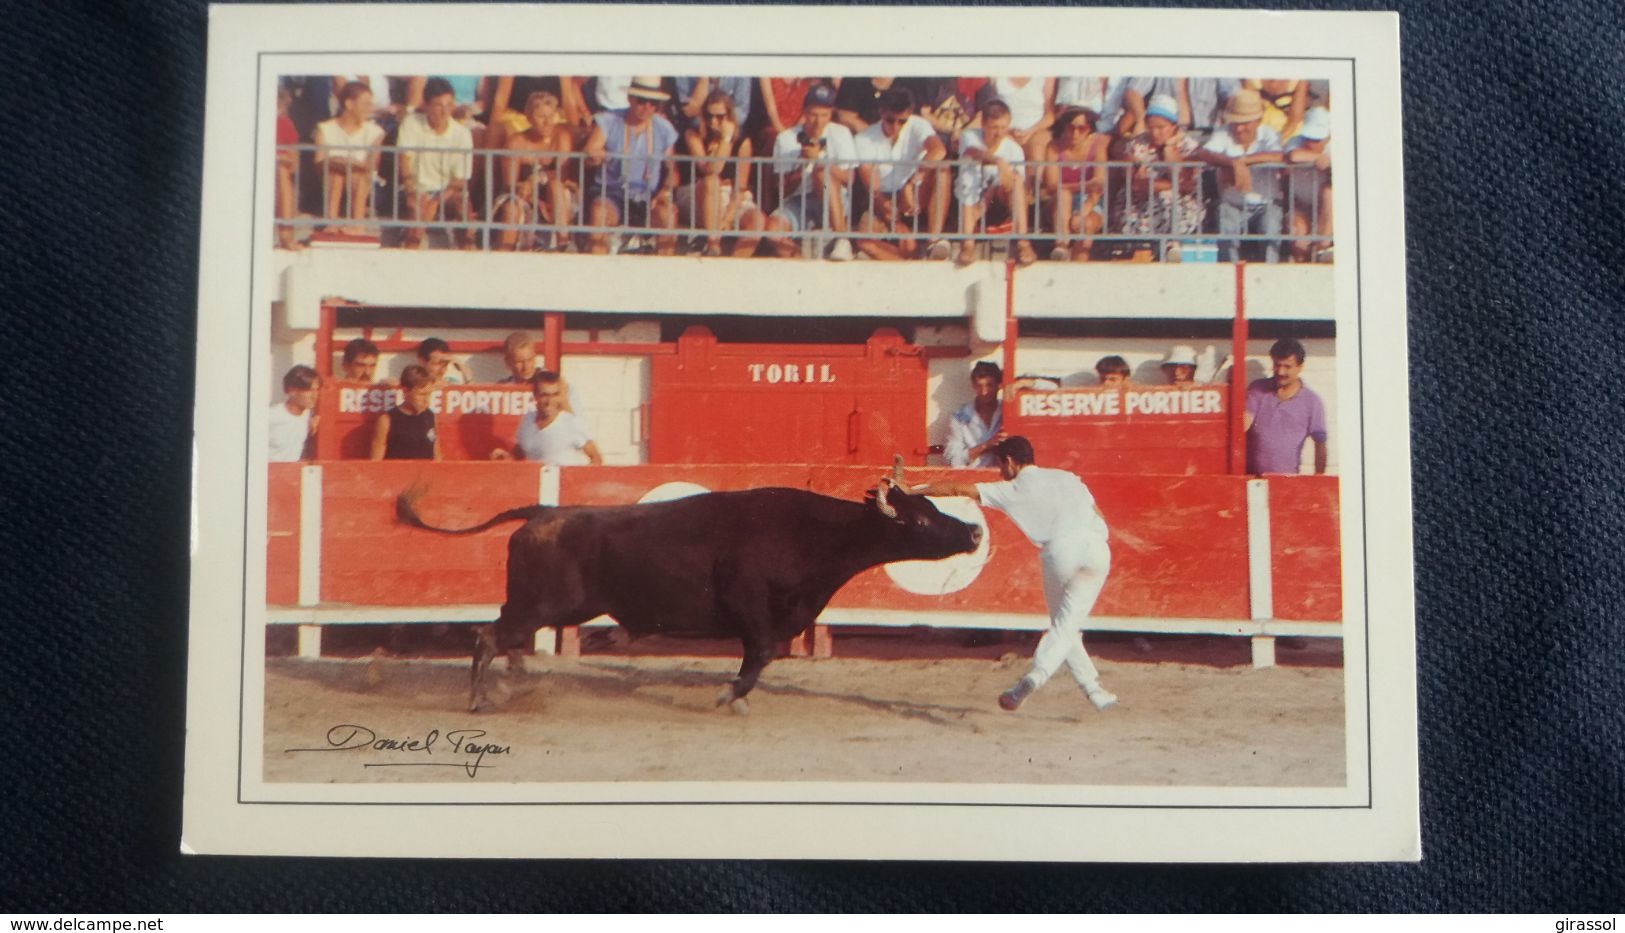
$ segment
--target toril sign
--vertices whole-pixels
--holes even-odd
[[[836,380],[829,363],[791,363],[787,364],[771,363],[751,363],[746,365],[750,375],[750,381],[754,383],[782,384],[799,383],[834,383]]]

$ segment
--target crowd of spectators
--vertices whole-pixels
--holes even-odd
[[[1326,82],[1267,78],[1071,77],[387,76],[284,77],[278,95],[276,206],[278,246],[297,249],[310,238],[377,237],[384,246],[751,256],[808,254],[813,243],[831,260],[977,259],[993,241],[1008,243],[1011,257],[1024,264],[1037,260],[1036,240],[1052,261],[1180,261],[1193,244],[1216,244],[1222,260],[1328,261],[1332,245],[1330,103]]]

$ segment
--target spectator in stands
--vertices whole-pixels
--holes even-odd
[[[634,80],[633,75],[593,76],[593,94],[588,103],[591,110],[594,114],[607,111],[626,111],[631,105],[630,91]]]
[[[1285,146],[1285,160],[1289,166],[1287,196],[1293,239],[1289,250],[1294,262],[1325,261],[1330,259],[1333,207],[1331,154],[1330,149],[1331,118],[1328,110],[1316,107],[1307,111],[1298,132]],[[1311,235],[1323,238],[1315,240],[1303,239]]]
[[[352,83],[362,83],[368,88],[370,95],[368,110],[364,115],[380,125],[386,135],[397,129],[404,112],[403,102],[396,97],[395,90],[398,83],[383,75],[340,75],[332,77],[331,84],[334,105],[342,112],[343,104],[343,88]]]
[[[472,175],[473,140],[469,129],[451,118],[455,100],[451,84],[442,77],[428,78],[424,91],[423,112],[409,114],[403,122],[398,136],[400,181],[410,217],[423,223],[431,223],[443,218],[469,219],[468,182]],[[415,249],[423,243],[425,228],[412,226],[406,232],[406,247]],[[449,238],[468,249],[477,245],[467,231],[454,231]]]
[[[900,240],[860,238],[859,249],[872,258],[890,260],[917,258],[921,203],[926,205],[926,230],[932,241],[926,251],[930,259],[947,259],[951,248],[941,237],[946,221],[951,181],[945,161],[946,148],[930,122],[914,114],[914,98],[909,88],[900,86],[885,91],[879,99],[877,120],[857,135],[854,145],[859,158],[858,175],[869,205],[858,225],[862,233],[886,232],[906,235]]]
[[[1124,358],[1118,355],[1108,355],[1100,359],[1095,366],[1096,371],[1099,381],[1099,387],[1107,389],[1120,389],[1128,387],[1131,370]]]
[[[1260,79],[1246,79],[1244,86],[1258,91],[1263,104],[1262,125],[1274,131],[1283,140],[1295,135],[1309,106],[1309,82],[1289,79]]]
[[[299,151],[291,147],[299,145],[300,137],[289,112],[293,96],[290,87],[279,83],[277,96],[276,151],[276,187],[275,216],[278,221],[290,220],[297,215],[298,209],[295,179],[300,161]],[[276,246],[285,249],[297,249],[302,246],[297,237],[297,231],[292,225],[279,222],[276,227]]]
[[[1111,229],[1120,234],[1148,236],[1193,236],[1201,233],[1206,214],[1199,167],[1165,164],[1195,161],[1200,148],[1193,138],[1179,128],[1180,108],[1176,99],[1166,95],[1155,95],[1147,102],[1144,120],[1145,132],[1113,144],[1111,161],[1135,163],[1122,179],[1123,170],[1113,170],[1120,182],[1110,186]],[[1136,242],[1130,247],[1134,261],[1150,261],[1153,257],[1153,242]],[[1179,257],[1177,242],[1168,244],[1161,254],[1164,259],[1175,262]]]
[[[519,425],[512,451],[499,448],[490,453],[492,460],[507,460],[513,458],[555,466],[602,465],[602,455],[583,422],[565,408],[567,400],[566,389],[558,373],[539,369],[532,378],[531,383],[537,406],[534,414],[524,418]]]
[[[437,388],[442,385],[458,385],[472,383],[472,379],[462,363],[453,358],[449,345],[443,340],[437,337],[429,337],[422,341],[416,353],[419,363],[430,375]]]
[[[835,104],[835,121],[849,129],[855,137],[879,121],[881,112],[880,106],[882,96],[894,87],[898,79],[894,77],[847,77],[840,83]]]
[[[1314,473],[1323,475],[1326,471],[1328,430],[1324,406],[1320,397],[1302,382],[1301,373],[1306,355],[1303,345],[1295,339],[1282,338],[1269,349],[1275,375],[1257,380],[1248,386],[1244,419],[1246,435],[1248,472],[1254,474],[1276,473],[1295,474],[1301,471],[1302,448],[1306,439],[1314,442]]]
[[[1195,375],[1197,367],[1197,357],[1194,348],[1188,345],[1175,345],[1169,352],[1168,356],[1160,365],[1170,385],[1178,387],[1191,387],[1195,385]]]
[[[1174,121],[1180,128],[1189,128],[1192,120],[1187,81],[1183,78],[1138,76],[1124,79],[1117,89],[1117,103],[1121,108],[1117,116],[1118,134],[1126,138],[1146,132],[1147,127],[1145,121],[1151,99],[1158,96],[1166,96],[1174,102]]]
[[[1003,370],[996,363],[981,361],[972,366],[971,377],[974,397],[950,417],[948,438],[943,455],[951,467],[997,467],[994,449],[1006,436],[1002,424],[1002,407],[1000,397]]]
[[[529,332],[517,331],[508,335],[504,342],[504,364],[511,375],[500,380],[501,384],[529,384],[537,370],[537,355],[534,338]]]
[[[595,126],[584,147],[590,164],[600,169],[594,188],[589,224],[594,227],[612,227],[624,224],[670,231],[676,224],[676,210],[672,195],[679,180],[675,164],[671,162],[678,133],[668,120],[656,112],[671,96],[660,88],[661,78],[653,76],[633,77],[627,91],[630,106],[624,111],[603,111],[594,116]],[[589,234],[590,252],[601,255],[609,253],[609,236],[601,232]],[[675,254],[675,234],[658,236],[656,252],[662,255]]]
[[[766,224],[765,214],[757,206],[753,193],[750,160],[753,154],[752,142],[743,131],[728,92],[717,90],[707,95],[700,112],[700,125],[685,131],[684,138],[689,155],[694,157],[692,183],[677,190],[676,200],[680,219],[687,226],[700,228],[707,232],[704,256],[723,256],[721,230],[739,230],[747,235],[734,237],[731,256],[748,257],[755,253]]]
[[[319,416],[314,413],[320,394],[321,378],[312,367],[295,364],[283,377],[284,400],[271,406],[268,422],[268,462],[294,462],[303,459],[308,446],[318,430]]]
[[[437,461],[442,459],[435,415],[431,407],[433,394],[438,384],[425,366],[410,365],[402,372],[400,383],[402,395],[400,403],[379,416],[374,426],[370,457],[373,461],[408,459]]]
[[[477,136],[483,114],[484,101],[487,95],[485,89],[490,79],[474,75],[448,75],[443,78],[451,87],[454,97],[451,113],[452,120],[466,127]],[[426,90],[429,76],[411,76],[406,87],[405,109],[408,113],[418,110],[427,97]]]
[[[774,144],[773,157],[779,184],[779,208],[768,218],[769,241],[782,259],[795,255],[800,241],[782,234],[827,229],[843,235],[848,231],[848,198],[857,156],[851,131],[832,120],[836,93],[828,84],[811,87],[802,103],[800,124],[780,132]],[[853,259],[851,242],[842,235],[833,241],[827,257],[837,262]]]
[[[911,89],[916,105],[916,114],[932,125],[950,157],[957,152],[961,133],[971,120],[971,115],[960,100],[957,91],[957,79],[948,77],[900,78],[898,85]]]
[[[1081,108],[1069,108],[1059,113],[1054,124],[1057,136],[1045,149],[1042,179],[1042,190],[1051,203],[1057,242],[1049,258],[1059,261],[1088,259],[1092,243],[1087,237],[1101,233],[1105,224],[1102,202],[1105,185],[1104,163],[1107,158],[1111,138],[1096,131],[1096,112]],[[1070,238],[1079,234],[1085,238],[1075,241]]]
[[[1205,133],[1222,124],[1223,110],[1230,96],[1242,86],[1241,78],[1196,78],[1185,78],[1190,114],[1190,122],[1186,128]]]
[[[1260,234],[1278,236],[1282,231],[1279,172],[1273,168],[1255,171],[1252,166],[1283,162],[1282,141],[1274,130],[1262,125],[1264,105],[1256,90],[1242,88],[1230,97],[1223,114],[1225,125],[1216,130],[1197,156],[1220,169],[1219,231],[1221,235]],[[1233,263],[1242,256],[1240,240],[1220,238],[1220,260]],[[1264,240],[1263,252],[1264,260],[1273,264],[1278,259],[1280,244],[1278,239]]]
[[[358,337],[349,341],[345,346],[342,357],[342,368],[345,380],[370,384],[375,383],[377,366],[380,353],[379,349],[372,341]]]
[[[733,119],[739,129],[749,125],[754,81],[747,77],[698,76],[694,77],[677,77],[673,79],[677,97],[678,128],[685,133],[690,130],[703,130],[705,126],[704,109],[711,94],[720,91],[727,95],[733,106]]]
[[[957,262],[967,264],[976,260],[976,243],[969,235],[978,230],[985,217],[990,223],[995,215],[1008,219],[1014,232],[1021,238],[1016,241],[1016,261],[1025,267],[1037,259],[1028,238],[1025,157],[1022,147],[1010,136],[1011,112],[1002,100],[995,99],[984,104],[979,115],[981,129],[966,129],[961,136],[961,158],[969,164],[958,172],[955,191],[960,204],[960,232],[967,235],[961,242]]]
[[[570,132],[560,116],[558,96],[553,91],[539,90],[529,94],[524,107],[525,131],[506,136],[506,149],[512,153],[501,158],[502,187],[493,207],[498,222],[532,227],[540,225],[565,227],[574,217],[568,155],[572,147]],[[534,230],[501,230],[496,238],[501,248],[568,250],[573,244],[569,236],[558,228],[545,238]]]
[[[347,217],[352,223],[341,228],[342,233],[363,236],[367,230],[359,223],[368,217],[371,201],[371,194],[380,154],[378,147],[385,137],[385,130],[370,117],[373,108],[372,93],[366,84],[351,81],[339,91],[340,115],[316,125],[316,161],[322,166],[325,194],[324,200],[325,216],[331,220]]]
[[[529,386],[539,369],[534,337],[528,332],[519,331],[510,334],[504,341],[504,364],[511,375],[499,380],[499,384]],[[579,399],[574,387],[569,385],[561,375],[558,381],[565,391],[563,407],[566,412],[580,411]]]
[[[578,150],[590,130],[590,119],[580,107],[580,114],[570,105],[567,90],[574,87],[574,78],[555,76],[494,76],[486,82],[483,104],[486,115],[487,131],[483,148],[507,149],[507,139],[531,129],[525,113],[531,95],[538,92],[548,92],[558,101],[558,123],[569,130],[572,150]]]
[[[773,151],[776,141],[785,131],[796,127],[800,121],[804,100],[814,87],[825,82],[823,78],[807,77],[764,77],[759,79],[760,95],[764,119],[762,134],[756,141],[758,150],[765,153]]]
[[[990,77],[982,92],[984,99],[997,99],[1007,107],[1010,115],[1010,137],[1023,149],[1025,157],[1035,161],[1042,158],[1049,130],[1054,121],[1056,78],[1020,77]]]

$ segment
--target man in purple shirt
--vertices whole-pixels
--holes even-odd
[[[1325,473],[1327,461],[1327,430],[1324,406],[1319,396],[1303,384],[1300,377],[1305,358],[1304,346],[1295,339],[1283,338],[1270,347],[1274,377],[1256,380],[1248,387],[1244,420],[1247,444],[1247,469],[1250,474],[1280,473],[1295,474],[1300,472],[1301,452],[1305,439],[1314,441],[1314,470],[1317,475]]]

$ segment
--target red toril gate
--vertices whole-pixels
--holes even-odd
[[[705,327],[693,326],[678,339],[677,354],[652,359],[649,459],[652,464],[759,463],[887,464],[895,453],[920,463],[928,450],[924,419],[928,366],[921,348],[908,344],[894,328],[880,328],[863,344],[724,344]]]

